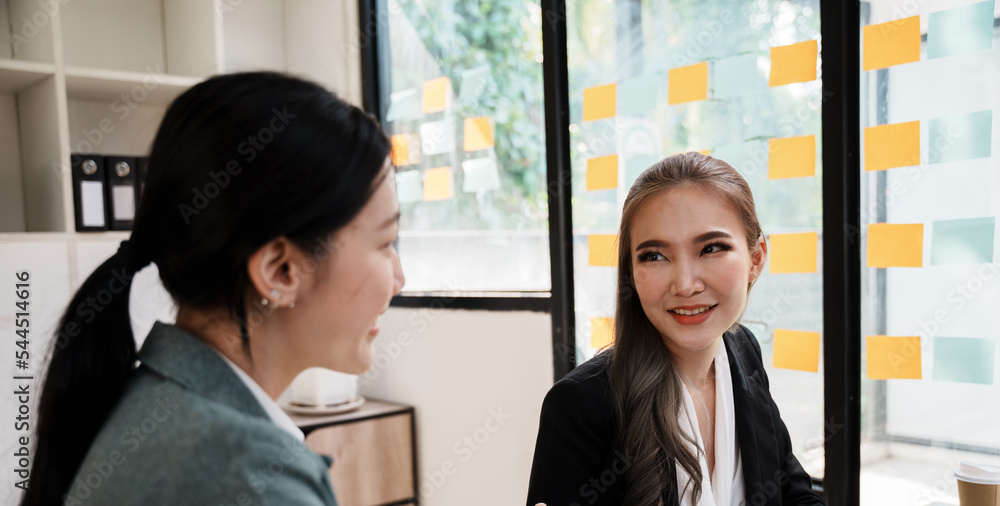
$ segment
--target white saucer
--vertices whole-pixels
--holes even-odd
[[[338,414],[352,411],[362,406],[367,400],[363,397],[358,397],[357,399],[340,404],[324,406],[312,406],[296,405],[289,403],[285,403],[280,406],[287,412],[303,415],[327,415]]]

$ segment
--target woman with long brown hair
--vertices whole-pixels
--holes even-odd
[[[811,480],[792,453],[788,432],[771,397],[758,342],[740,322],[749,293],[765,264],[767,249],[748,184],[729,164],[697,152],[668,157],[641,173],[625,200],[620,226],[614,345],[580,366],[554,385],[544,400],[526,504],[546,503],[550,506],[597,504],[638,506],[709,505],[804,505],[825,504],[811,488]]]

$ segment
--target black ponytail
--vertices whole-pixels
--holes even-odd
[[[40,400],[36,452],[23,505],[60,505],[99,430],[119,400],[136,363],[136,348],[128,311],[132,276],[151,261],[157,265],[162,283],[177,304],[204,310],[225,309],[237,323],[249,359],[248,301],[252,295],[246,265],[252,253],[276,237],[285,237],[307,252],[323,256],[329,237],[359,214],[383,176],[390,142],[373,118],[314,83],[276,73],[258,72],[217,76],[196,85],[176,99],[167,110],[152,146],[145,187],[130,240],[91,274],[73,298],[61,320]]]
[[[136,348],[129,315],[129,295],[134,274],[148,263],[126,240],[116,254],[107,260],[92,273],[76,293],[61,319],[40,399],[36,450],[28,488],[23,504],[40,505],[62,504],[61,494],[67,490],[94,437],[121,395],[126,381],[135,367]]]

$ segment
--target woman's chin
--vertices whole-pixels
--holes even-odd
[[[337,370],[346,374],[357,375],[361,375],[368,371],[371,367],[371,361],[369,360],[364,362],[360,362],[356,364],[351,364],[350,366],[342,367]]]

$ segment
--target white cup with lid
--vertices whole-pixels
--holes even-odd
[[[316,407],[328,407],[346,403],[356,400],[358,396],[358,376],[322,368],[314,367],[305,370],[296,377],[291,386],[291,402],[298,405]]]
[[[983,464],[966,461],[961,461],[959,469],[954,472],[958,483],[960,506],[1000,506],[1000,466],[988,464]]]

